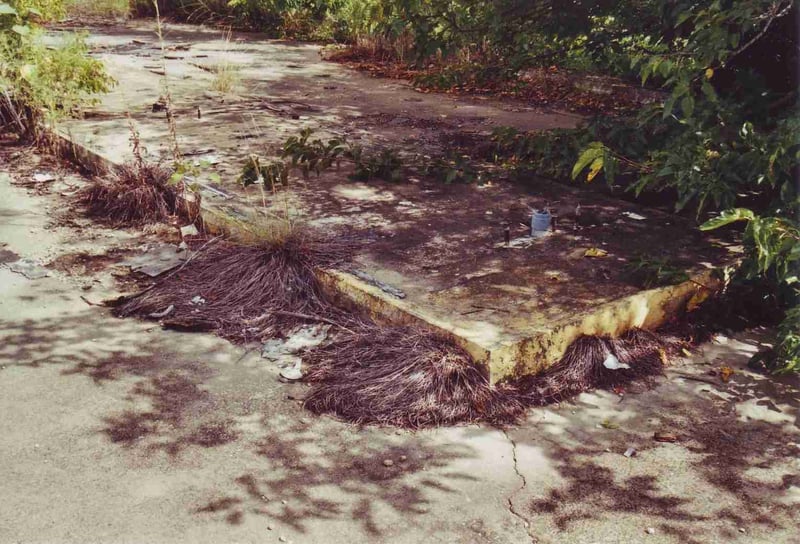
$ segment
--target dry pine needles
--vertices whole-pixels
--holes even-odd
[[[243,246],[220,241],[196,257],[189,264],[138,295],[123,301],[115,310],[116,315],[158,318],[168,327],[196,330],[213,330],[227,338],[240,341],[261,340],[278,335],[304,322],[336,323],[332,339],[304,354],[305,380],[313,385],[304,406],[315,413],[329,413],[358,424],[383,424],[417,428],[473,422],[507,425],[521,419],[527,407],[558,402],[596,387],[608,388],[659,374],[673,345],[658,335],[636,329],[616,339],[584,336],[574,341],[560,361],[543,373],[504,383],[491,385],[487,373],[456,342],[433,333],[412,328],[380,325],[334,306],[319,284],[315,270],[346,264],[354,246],[345,238],[321,239],[308,232],[294,230],[272,241]],[[624,368],[610,369],[603,364],[612,354]]]
[[[617,339],[583,336],[576,340],[557,364],[541,374],[491,386],[487,375],[466,352],[449,340],[432,333],[401,327],[381,327],[372,325],[356,333],[342,335],[337,339],[308,353],[304,359],[308,366],[305,379],[314,385],[304,405],[315,413],[331,413],[345,420],[361,424],[371,423],[416,428],[474,422],[486,422],[496,425],[506,425],[518,421],[524,414],[526,408],[558,402],[594,388],[609,388],[660,374],[666,354],[671,350],[671,343],[650,332],[635,329]],[[611,354],[630,369],[609,370],[603,363]]]
[[[79,201],[85,208],[89,215],[113,226],[135,226],[166,221],[185,210],[186,205],[180,197],[178,187],[170,182],[171,172],[162,166],[141,161],[135,161],[118,167],[107,179],[99,179],[81,191],[78,196]]]
[[[315,268],[333,266],[347,259],[351,249],[348,239],[324,240],[300,230],[293,230],[283,238],[251,245],[239,245],[223,242],[213,244],[176,273],[168,276],[151,288],[133,297],[124,300],[113,310],[116,316],[163,317],[162,322],[168,327],[191,330],[215,330],[222,336],[233,340],[248,341],[276,336],[283,330],[307,321],[338,322],[348,321],[348,315],[329,302],[315,274]]]

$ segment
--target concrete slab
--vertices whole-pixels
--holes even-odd
[[[575,126],[578,116],[511,103],[422,94],[401,82],[372,79],[319,59],[318,46],[265,40],[256,35],[235,35],[227,41],[220,32],[197,27],[168,25],[165,34],[166,75],[173,102],[180,151],[190,157],[212,157],[214,164],[199,174],[206,220],[222,230],[264,214],[290,215],[323,230],[357,229],[369,237],[355,262],[356,274],[331,270],[322,277],[336,295],[381,319],[434,328],[456,339],[487,367],[493,381],[538,371],[559,359],[568,345],[580,334],[619,334],[632,327],[655,328],[683,310],[690,299],[707,295],[717,287],[710,271],[736,257],[738,247],[729,241],[701,235],[683,218],[585,190],[536,179],[521,186],[491,180],[483,186],[445,185],[412,176],[404,183],[351,183],[346,169],[295,182],[290,189],[267,195],[255,188],[245,190],[234,182],[249,154],[270,155],[280,143],[303,128],[313,128],[320,135],[345,135],[369,148],[390,145],[412,160],[414,153],[435,153],[448,140],[467,133],[485,137],[493,126],[509,125],[525,131]],[[83,160],[118,163],[130,158],[129,121],[139,130],[141,143],[155,159],[168,159],[172,154],[165,115],[156,105],[164,92],[160,49],[150,24],[140,24],[91,30],[90,42],[120,85],[83,118],[62,128]],[[531,209],[548,205],[574,211],[577,205],[603,219],[598,225],[578,229],[566,223],[549,236],[518,247],[503,248],[504,229],[509,226],[513,239],[527,234]],[[692,280],[665,288],[642,290],[632,282],[626,268],[639,254],[668,259],[691,275]],[[231,93],[209,91],[220,65],[238,74]],[[605,257],[586,257],[590,248],[603,249]],[[209,183],[210,172],[220,174],[223,184]]]

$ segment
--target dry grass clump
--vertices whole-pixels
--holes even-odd
[[[214,69],[214,77],[210,85],[210,90],[226,94],[233,92],[239,84],[241,80],[240,70],[238,66],[228,63],[222,63]]]
[[[108,178],[97,180],[79,193],[79,202],[84,205],[89,215],[115,226],[139,226],[150,223],[164,222],[185,210],[187,205],[179,199],[179,189],[170,182],[171,171],[159,165],[140,161],[135,161],[118,167]]]
[[[150,289],[123,301],[115,308],[114,315],[160,318],[166,327],[194,330],[213,330],[227,338],[246,341],[274,336],[284,329],[307,321],[346,322],[353,319],[329,302],[315,274],[315,269],[335,266],[347,260],[352,250],[352,242],[345,237],[322,239],[300,229],[294,229],[283,236],[251,245],[240,245],[224,242],[213,244],[176,273],[169,275]]]
[[[312,390],[304,405],[315,413],[331,413],[345,420],[360,424],[373,423],[415,428],[474,422],[486,422],[497,425],[513,423],[522,417],[526,408],[559,402],[594,388],[609,388],[660,374],[665,360],[665,344],[654,334],[639,330],[632,331],[618,339],[583,336],[574,342],[559,362],[541,374],[491,386],[486,374],[466,352],[449,340],[435,334],[408,328],[369,325],[356,332],[343,334],[332,342],[308,353],[304,358],[308,368],[305,380],[312,383]],[[631,368],[610,370],[602,364],[611,353],[620,361]]]
[[[504,388],[491,386],[484,371],[475,364],[471,357],[454,343],[435,334],[410,328],[367,325],[356,332],[342,335],[332,342],[312,351],[303,358],[309,369],[304,379],[315,384],[304,405],[316,414],[328,412],[355,423],[374,423],[413,428],[428,427],[475,421],[487,421],[499,424],[514,422],[521,414],[525,407]]]
[[[528,406],[539,406],[560,402],[583,392],[598,388],[608,389],[662,373],[670,345],[656,335],[642,329],[633,329],[619,338],[606,338],[594,336],[581,336],[572,343],[558,362],[540,374],[519,379],[514,383],[519,399]],[[620,363],[630,366],[630,368],[608,369],[603,364],[610,355],[614,355]]]

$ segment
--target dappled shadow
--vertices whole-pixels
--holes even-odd
[[[662,496],[654,476],[639,476],[629,478],[620,483],[616,483],[613,471],[609,468],[590,462],[577,463],[565,462],[560,468],[560,474],[568,482],[566,486],[552,491],[544,498],[534,500],[530,506],[532,512],[539,514],[549,514],[553,516],[553,523],[562,531],[567,530],[572,523],[582,519],[590,519],[596,516],[598,512],[621,512],[647,514],[661,517],[674,521],[701,521],[707,518],[687,511],[690,499],[667,494]],[[576,454],[572,450],[570,458]]]
[[[296,403],[285,400],[285,390],[277,383],[267,404],[251,403],[256,389],[230,390],[230,376],[240,366],[214,365],[218,355],[215,348],[201,349],[191,346],[203,336],[145,329],[151,325],[109,317],[106,311],[75,305],[74,313],[58,317],[2,322],[0,336],[4,342],[0,355],[12,366],[56,370],[65,378],[85,377],[100,387],[122,385],[130,405],[123,410],[97,415],[100,424],[98,431],[112,443],[144,459],[162,453],[179,462],[190,448],[213,448],[238,443],[237,450],[244,449],[241,473],[232,477],[227,487],[201,492],[209,497],[186,506],[198,516],[238,526],[250,516],[262,517],[306,533],[312,523],[328,520],[352,520],[368,535],[377,536],[386,531],[386,510],[403,517],[422,516],[444,496],[458,493],[459,484],[474,482],[478,476],[449,468],[456,462],[474,458],[476,454],[468,444],[448,444],[411,434],[400,436],[371,429],[359,429],[303,413]],[[224,395],[214,382],[224,370]],[[37,303],[42,300],[37,291],[31,295]],[[223,340],[211,339],[216,344],[227,345]],[[193,359],[202,352],[203,363]]]
[[[103,432],[114,442],[130,447],[147,437],[151,439],[142,445],[148,450],[163,450],[172,455],[176,455],[183,449],[192,445],[207,447],[221,446],[237,439],[238,433],[233,426],[232,420],[217,412],[216,402],[210,393],[199,388],[196,377],[169,370],[166,374],[155,376],[143,383],[139,383],[131,390],[131,394],[149,399],[152,408],[139,410],[128,410],[123,413],[106,417]]]
[[[668,374],[655,390],[628,398],[621,404],[608,394],[583,395],[570,404],[577,410],[567,415],[563,409],[556,412],[563,424],[542,424],[537,437],[524,429],[511,431],[518,443],[539,447],[554,462],[560,483],[536,493],[523,505],[533,519],[547,519],[541,524],[566,533],[585,523],[612,521],[626,515],[640,516],[664,533],[679,537],[682,542],[706,542],[705,537],[685,529],[699,522],[704,528],[703,534],[726,540],[741,536],[743,530],[790,531],[798,516],[787,495],[800,484],[800,479],[793,468],[798,452],[796,444],[800,436],[797,423],[799,391],[796,377],[775,379],[746,372],[745,363],[756,342],[741,342],[726,352],[714,345],[705,359],[713,359],[709,366],[732,365],[737,371],[728,383],[705,373],[711,368],[697,363]],[[674,436],[675,443],[664,443],[653,440],[656,431]],[[637,455],[627,459],[622,453],[631,446]],[[597,423],[612,420],[608,429]]]
[[[214,376],[215,372],[207,364],[184,360],[176,354],[168,339],[145,332],[140,323],[114,319],[104,311],[99,312],[86,310],[74,316],[52,319],[23,320],[19,323],[3,322],[0,326],[0,337],[5,343],[0,355],[10,361],[9,365],[36,368],[47,366],[61,367],[61,374],[65,376],[84,375],[100,386],[115,380],[130,384],[128,396],[135,407],[103,418],[104,426],[101,430],[111,441],[129,447],[135,444],[144,445],[146,451],[162,450],[173,456],[188,446],[213,447],[229,443],[238,437],[229,417],[218,413],[216,398],[202,387],[203,382]]]
[[[471,447],[464,444],[436,445],[421,437],[400,439],[367,430],[343,433],[338,424],[329,425],[295,423],[277,424],[264,419],[264,425],[270,432],[256,444],[256,452],[268,465],[263,469],[243,474],[235,479],[235,492],[215,498],[195,510],[200,513],[211,513],[230,523],[240,523],[248,515],[260,515],[287,525],[300,532],[306,532],[309,524],[320,520],[351,519],[360,524],[365,533],[375,536],[384,534],[376,518],[376,510],[388,505],[396,515],[408,518],[425,514],[435,502],[434,496],[457,493],[457,482],[478,480],[476,475],[446,470],[453,462],[476,456]]]

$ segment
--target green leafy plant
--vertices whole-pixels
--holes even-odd
[[[738,271],[744,280],[756,278],[771,281],[784,305],[789,307],[778,329],[778,344],[772,351],[770,367],[778,371],[800,371],[800,283],[800,224],[791,218],[778,216],[761,216],[748,209],[738,208],[725,211],[701,225],[700,229],[706,231],[721,228],[736,222],[746,222],[744,241],[749,255]]]
[[[274,188],[278,186],[289,186],[289,169],[287,164],[281,161],[270,161],[263,164],[258,157],[254,156],[247,159],[244,164],[240,175],[237,181],[246,187],[255,184],[260,184]]]
[[[457,183],[461,183],[468,184],[482,181],[483,175],[480,169],[473,164],[469,156],[460,154],[451,154],[440,157],[436,157],[427,162],[425,169],[425,173],[446,184]]]
[[[628,276],[639,285],[647,289],[660,286],[677,284],[689,280],[690,276],[685,270],[668,259],[664,258],[655,257],[648,255],[639,255],[627,265]]]
[[[747,256],[738,273],[745,280],[759,279],[780,291],[786,314],[784,325],[780,327],[776,368],[793,369],[800,367],[800,354],[797,350],[797,262],[800,257],[800,238],[795,213],[799,205],[795,178],[800,164],[800,122],[792,109],[797,101],[796,85],[765,70],[763,57],[751,51],[766,46],[796,60],[796,45],[782,37],[792,23],[791,13],[799,8],[790,0],[748,0],[731,3],[718,2],[674,5],[662,18],[670,32],[661,31],[629,51],[632,68],[637,71],[643,84],[654,81],[668,92],[663,102],[641,112],[635,121],[639,133],[646,135],[647,145],[632,151],[604,138],[587,144],[574,165],[573,178],[587,171],[587,181],[603,171],[608,178],[621,171],[635,180],[627,187],[636,193],[660,191],[673,196],[676,210],[693,207],[699,217],[709,209],[717,211],[718,216],[702,225],[704,231],[741,221],[747,223],[744,233]]]
[[[304,177],[308,177],[311,172],[318,174],[334,165],[338,166],[341,159],[348,149],[347,143],[344,138],[333,138],[324,143],[320,138],[311,139],[314,130],[305,127],[298,136],[289,137],[282,146],[282,157],[289,159],[292,167],[300,169]]]
[[[58,47],[46,46],[36,20],[43,17],[43,13],[34,7],[15,7],[15,3],[0,2],[0,117],[4,124],[16,129],[24,139],[31,140],[37,138],[43,125],[51,126],[59,120],[80,112],[81,107],[95,100],[94,95],[108,91],[115,82],[106,73],[101,62],[88,56],[88,48],[83,35],[73,35]],[[48,13],[55,11],[60,4],[47,4]]]
[[[373,154],[364,154],[361,146],[352,146],[348,151],[348,155],[353,161],[355,165],[355,170],[350,179],[361,181],[366,181],[375,178],[381,179],[392,182],[400,182],[403,178],[403,163],[396,151],[389,149],[384,149],[377,153]]]

